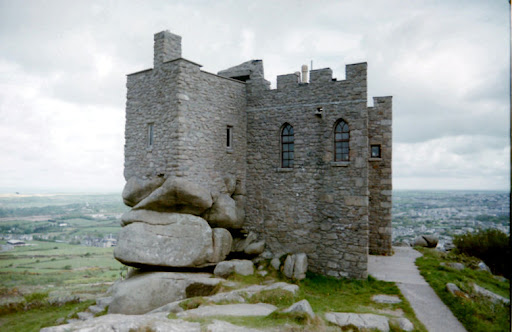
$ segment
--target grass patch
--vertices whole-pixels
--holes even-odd
[[[423,253],[423,257],[418,258],[416,262],[421,274],[458,319],[465,327],[469,331],[510,331],[510,305],[494,304],[487,300],[473,294],[471,283],[475,283],[496,293],[507,298],[509,297],[510,285],[508,281],[501,281],[487,272],[466,268],[460,271],[453,269],[449,267],[440,265],[441,262],[463,262],[468,261],[467,257],[457,255],[453,253],[446,254],[433,249],[428,249],[420,248],[419,251]],[[451,295],[446,289],[446,283],[454,283],[463,291],[470,295],[471,299],[465,299]]]
[[[58,320],[61,318],[65,318],[84,310],[95,302],[93,301],[85,301],[81,303],[70,303],[57,307],[53,305],[47,304],[38,308],[33,309],[26,311],[20,311],[13,313],[3,315],[0,319],[0,329],[4,332],[13,332],[22,331],[27,332],[38,331],[44,327],[57,325],[59,324]]]
[[[280,289],[273,289],[271,290],[265,290],[257,293],[252,296],[248,301],[248,303],[266,303],[274,305],[279,308],[288,307],[294,303],[298,301],[292,293],[288,291]]]

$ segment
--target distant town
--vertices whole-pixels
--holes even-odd
[[[473,232],[479,229],[495,228],[509,235],[510,227],[510,204],[509,193],[505,192],[477,191],[393,191],[393,242],[396,244],[401,242],[412,243],[415,237],[424,234],[436,234],[439,238],[438,248],[443,248],[452,244],[452,236],[469,232]]]
[[[111,247],[116,245],[121,215],[129,209],[122,203],[121,194],[109,195],[74,195],[20,196],[16,195],[0,197],[0,244],[2,250],[8,250],[19,245],[26,245],[35,240],[66,243],[95,247]],[[510,201],[508,192],[474,191],[393,191],[393,244],[413,242],[415,237],[426,234],[436,234],[439,238],[439,249],[451,245],[453,235],[474,231],[480,229],[494,228],[509,234],[510,228]]]

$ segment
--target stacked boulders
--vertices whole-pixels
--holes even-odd
[[[258,241],[256,234],[251,233],[244,237],[241,231],[245,217],[245,195],[240,185],[235,178],[227,176],[223,181],[226,186],[214,192],[207,188],[183,178],[170,177],[166,179],[159,177],[144,179],[133,177],[128,180],[123,192],[124,203],[133,208],[122,216],[121,223],[122,227],[114,253],[115,258],[124,264],[137,268],[142,268],[143,274],[122,281],[114,286],[114,304],[109,312],[125,313],[126,309],[113,309],[128,307],[123,303],[134,300],[123,300],[130,291],[131,284],[136,285],[135,295],[141,288],[140,281],[152,280],[151,285],[188,285],[180,274],[173,275],[171,271],[192,271],[201,272],[202,268],[211,268],[224,261],[231,251],[254,257],[265,250],[265,241]],[[239,263],[225,263],[221,265],[223,272],[237,270]],[[187,295],[182,291],[171,292],[168,300],[176,294],[179,298]],[[155,286],[150,292],[156,296],[159,292],[159,287]],[[204,281],[204,275],[200,279]]]
[[[208,189],[182,178],[156,178],[144,180],[132,176],[127,183],[123,192],[123,199],[126,205],[131,206],[132,210],[122,215],[122,228],[114,255],[123,264],[138,267],[154,266],[176,268],[198,268],[213,265],[225,259],[231,250],[233,239],[229,229],[241,229],[244,219],[243,199],[238,198],[239,204],[232,197],[236,189],[235,181],[231,178],[226,179],[226,189],[213,197]]]

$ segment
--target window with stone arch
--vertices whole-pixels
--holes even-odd
[[[348,124],[342,119],[341,119],[336,122],[334,129],[334,161],[337,162],[349,161],[349,145],[350,133]]]
[[[282,127],[281,134],[281,168],[293,168],[294,162],[294,132],[293,128],[289,123],[285,123]]]

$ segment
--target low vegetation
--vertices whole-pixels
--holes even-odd
[[[55,325],[76,313],[82,311],[93,303],[95,298],[103,295],[114,281],[118,279],[125,272],[125,268],[113,258],[113,248],[100,248],[49,242],[31,241],[28,246],[21,246],[9,251],[0,252],[0,331],[38,331],[42,327]],[[79,299],[87,301],[79,303]]]
[[[494,276],[488,272],[476,269],[479,259],[472,257],[455,253],[444,253],[434,249],[418,248],[424,255],[416,260],[421,274],[467,330],[473,332],[510,331],[510,305],[505,305],[501,303],[494,303],[474,292],[473,285],[474,283],[508,299],[511,290],[509,280]],[[468,296],[454,296],[446,288],[446,283],[452,283],[459,287]],[[463,263],[465,268],[460,270],[450,267],[449,263]]]
[[[510,236],[501,231],[494,229],[486,229],[484,230],[480,230],[474,233],[467,233],[460,235],[456,235],[453,240],[457,253],[479,258],[486,263],[494,274],[504,275],[506,277],[510,279],[512,271],[510,245]]]
[[[246,297],[247,303],[268,303],[277,306],[278,310],[266,317],[223,317],[189,318],[188,320],[200,323],[204,326],[211,323],[216,319],[224,320],[233,324],[255,328],[264,328],[288,326],[288,331],[310,331],[331,329],[340,330],[322,319],[325,313],[331,312],[373,313],[387,316],[391,318],[398,316],[408,318],[415,326],[415,331],[427,331],[416,317],[408,301],[404,298],[395,284],[391,282],[379,281],[369,276],[366,280],[337,279],[308,272],[306,279],[295,283],[300,287],[295,296],[290,292],[281,289],[265,290]],[[270,273],[265,276],[256,274],[249,276],[232,275],[228,279],[237,283],[239,287],[281,281],[290,282],[278,272],[271,269],[263,263]],[[311,318],[305,313],[286,313],[282,311],[294,303],[304,299],[308,300],[317,317]],[[372,301],[372,296],[378,294],[395,295],[402,299],[402,303],[394,304],[380,304]],[[204,298],[188,299],[181,304],[182,308],[193,308],[208,303]],[[391,331],[400,331],[397,326],[390,324]],[[228,287],[220,291],[228,291],[232,289]],[[169,318],[175,318],[175,314],[171,314]]]

